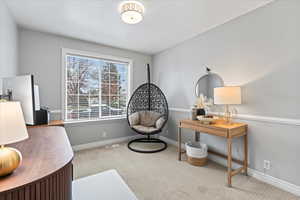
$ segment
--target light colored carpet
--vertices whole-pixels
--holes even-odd
[[[99,148],[75,152],[74,165],[75,178],[78,178],[94,174],[111,169],[116,169],[136,195],[139,200],[232,200],[293,200],[300,199],[293,195],[267,184],[261,182],[253,178],[242,175],[235,176],[233,179],[233,188],[226,187],[226,169],[218,164],[211,162],[205,167],[195,167],[190,165],[186,162],[181,162],[177,161],[177,155],[175,147],[169,145],[168,149],[162,152],[153,154],[139,154],[128,150],[126,144],[120,144],[113,147]]]

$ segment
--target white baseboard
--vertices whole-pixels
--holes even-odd
[[[177,147],[178,146],[178,142],[172,139],[170,139],[164,136],[160,136],[158,137],[167,143]],[[182,142],[182,148],[185,149],[185,146]]]
[[[256,170],[249,168],[248,169],[248,175],[261,181],[269,184],[276,187],[288,192],[289,192],[295,195],[300,196],[300,186],[298,186],[294,184],[288,182],[271,176]],[[216,156],[210,155],[209,154],[209,159],[213,161],[226,167],[227,162],[223,159]],[[171,145],[173,145],[177,147],[178,145],[177,141],[173,140],[163,136],[160,136],[160,139],[164,140],[166,142]],[[237,164],[232,167],[234,168],[238,167],[238,164]],[[182,144],[182,148],[185,148],[185,146],[186,145]]]
[[[298,196],[300,196],[300,186],[298,186],[294,184],[288,182],[271,176],[263,173],[259,171],[249,168],[248,167],[248,172],[249,176],[251,176],[261,181],[269,184],[286,191]]]
[[[138,138],[140,136],[126,136],[128,137],[123,137],[112,139],[111,139],[100,141],[89,143],[77,145],[72,146],[73,151],[78,151],[88,149],[94,148],[108,146],[106,145],[111,145],[119,143],[126,142],[130,140]]]

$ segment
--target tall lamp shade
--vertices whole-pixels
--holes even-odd
[[[242,103],[241,94],[241,88],[239,87],[233,86],[231,87],[222,87],[214,88],[214,104],[225,105],[225,117],[226,123],[230,124],[231,123],[232,113],[229,109],[229,105],[241,104]]]
[[[240,104],[242,103],[241,96],[241,87],[231,86],[229,87],[222,87],[214,88],[214,104],[229,105]]]
[[[0,102],[0,146],[1,144],[0,151],[0,176],[4,176],[9,174],[13,172],[19,165],[21,161],[22,157],[20,152],[13,148],[3,146],[5,145],[18,142],[24,140],[28,138],[28,134],[24,119],[22,110],[19,102]]]

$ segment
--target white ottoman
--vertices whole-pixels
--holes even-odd
[[[116,170],[109,170],[104,172],[90,176],[79,179],[73,181],[73,200],[138,200],[134,194],[127,185],[121,177]]]

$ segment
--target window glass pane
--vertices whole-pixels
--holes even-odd
[[[110,69],[110,73],[117,73],[118,71],[117,72],[117,67],[115,63],[109,63],[110,68],[108,69]]]
[[[90,95],[99,95],[99,84],[97,88],[91,88],[90,91]]]
[[[99,106],[100,101],[99,96],[90,96],[90,105],[93,106]]]
[[[122,96],[126,96],[128,93],[128,85],[127,74],[125,73],[121,73],[120,76],[120,95]]]
[[[111,84],[110,87],[110,95],[119,95],[119,91],[120,87],[118,84],[114,85],[116,84]]]
[[[101,87],[101,95],[104,96],[109,96],[109,88],[110,90],[109,84],[102,84]]]
[[[89,116],[91,111],[89,105],[89,97],[86,95],[80,95],[79,98],[79,118],[82,119],[89,119]]]
[[[67,111],[67,118],[70,119],[78,119],[79,114],[78,116],[78,110],[74,109],[76,110],[71,110],[73,109]]]
[[[125,96],[120,96],[120,97],[119,101],[120,99],[119,103],[120,109],[122,109],[124,113],[122,114],[125,114],[127,99],[127,97]]]
[[[109,76],[110,74],[106,72],[103,72],[102,70],[101,79],[102,83],[105,84],[103,83],[109,84]]]
[[[119,84],[119,74],[118,74],[111,72],[110,75],[110,84]]]
[[[118,96],[110,96],[110,103],[111,115],[121,115],[122,113],[122,109],[119,108],[119,101],[120,97]]]
[[[91,111],[90,118],[93,119],[97,119],[101,116],[99,115],[100,113],[99,106],[91,106]]]
[[[102,96],[101,100],[101,104],[104,105],[109,105],[109,96]]]
[[[102,96],[101,101],[101,107],[102,105],[101,110],[101,114],[103,117],[108,116],[110,115],[109,104],[109,96]]]
[[[79,118],[78,117],[78,95],[68,95],[67,102],[67,114],[68,118],[75,119]]]
[[[78,105],[78,95],[69,95],[68,94],[67,103],[68,108],[73,109],[77,109]]]
[[[67,94],[70,95],[77,95],[78,93],[78,82],[76,82],[68,81],[67,84]]]
[[[80,65],[79,70],[79,90],[80,94],[89,94],[91,90],[98,89],[99,87],[99,76],[97,62],[91,61],[90,61],[87,59],[83,59]]]
[[[110,96],[110,106],[113,108],[119,108],[119,96]]]
[[[124,115],[125,114],[128,91],[128,64],[122,63],[112,62],[99,58],[93,58],[82,56],[68,55],[66,58],[66,67],[67,71],[66,88],[66,120],[83,120],[100,119],[104,117]]]
[[[70,81],[77,81],[78,77],[78,61],[76,57],[72,56],[67,56],[67,80]]]
[[[102,71],[104,73],[109,73],[109,70],[110,66],[109,68],[110,64],[106,62],[103,64]]]
[[[102,105],[101,107],[101,111],[102,117],[109,116],[110,116],[110,110],[108,105]]]

